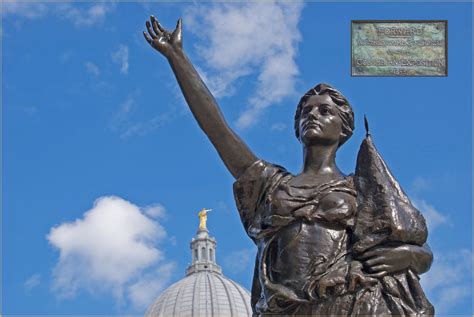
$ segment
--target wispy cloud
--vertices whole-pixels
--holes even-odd
[[[31,2],[27,2],[15,0],[10,0],[8,1],[2,1],[2,7],[3,11],[2,14],[4,18],[11,16],[18,16],[30,19],[38,18],[44,16],[48,11],[48,6],[44,3]]]
[[[80,290],[95,294],[99,292],[112,295],[119,304],[131,303],[138,306],[145,304],[144,294],[137,290],[138,285],[142,285],[147,293],[147,298],[157,296],[171,276],[175,264],[165,261],[163,251],[156,246],[167,238],[165,230],[157,220],[149,217],[143,209],[119,197],[113,196],[104,196],[95,201],[93,207],[80,218],[72,222],[63,223],[51,229],[47,239],[60,253],[59,259],[53,271],[53,290],[59,298],[70,298],[76,296]]]
[[[286,129],[287,129],[287,125],[283,123],[275,123],[271,125],[270,130],[273,131],[282,131]]]
[[[410,188],[412,195],[412,203],[417,209],[421,211],[426,220],[429,231],[431,232],[436,229],[442,225],[452,225],[451,221],[447,215],[440,211],[434,206],[421,197],[428,191],[433,187],[433,182],[424,177],[418,176],[413,180]]]
[[[243,249],[234,251],[229,254],[224,258],[223,262],[225,269],[232,273],[238,273],[247,270],[251,269],[251,264],[253,264],[255,259],[255,253],[257,251],[253,248]]]
[[[157,203],[157,204],[150,205],[143,208],[143,212],[147,215],[152,218],[161,218],[165,216],[166,211],[165,207],[162,205]]]
[[[134,136],[143,136],[148,134],[152,132],[161,127],[170,121],[175,117],[175,114],[171,112],[167,112],[156,115],[152,118],[148,120],[134,123],[129,126],[125,129],[123,133],[119,136],[124,139]]]
[[[65,63],[69,62],[73,58],[74,54],[71,50],[67,50],[67,51],[62,52],[59,57],[59,59],[61,63]]]
[[[428,228],[430,232],[434,230],[438,227],[444,224],[450,224],[449,218],[439,211],[433,206],[422,199],[414,198],[412,201],[413,205],[419,210],[421,211],[426,220]]]
[[[465,300],[472,297],[471,283],[473,255],[472,252],[466,249],[460,249],[447,251],[437,250],[433,250],[434,257],[434,261],[430,270],[421,276],[421,283],[428,297],[433,304],[438,315],[445,315],[450,313],[452,309]],[[411,187],[411,191],[414,197],[412,201],[416,208],[420,210],[426,219],[428,228],[431,234],[440,227],[445,226],[453,226],[451,220],[448,216],[420,197],[435,186],[435,183],[424,177],[417,176],[413,182]]]
[[[429,272],[421,276],[421,282],[424,289],[435,307],[437,314],[448,314],[450,309],[467,298],[472,298],[471,281],[472,275],[473,253],[465,248],[457,251],[451,251],[447,253],[439,252],[434,251],[435,259],[432,267]]]
[[[128,74],[129,64],[129,50],[127,46],[125,45],[120,45],[118,49],[114,52],[112,54],[112,60],[120,66],[120,73],[124,74]]]
[[[87,4],[79,3],[81,4],[64,3],[56,4],[55,7],[56,11],[60,17],[69,20],[76,27],[89,27],[103,22],[107,13],[109,13],[114,8],[114,4],[109,2],[110,3],[105,3]]]
[[[297,52],[297,46],[301,39],[301,35],[298,28],[303,3],[294,3],[254,2],[250,3],[215,4],[197,7],[188,10],[185,14],[185,22],[190,30],[196,33],[203,42],[197,47],[199,54],[205,61],[205,69],[200,70],[214,94],[218,97],[234,94],[234,84],[238,79],[251,74],[256,74],[258,78],[253,94],[248,100],[248,107],[240,116],[237,122],[238,127],[245,128],[255,124],[263,111],[268,107],[295,93],[295,79],[299,72],[295,60]]]
[[[70,21],[75,27],[90,27],[103,22],[107,13],[111,12],[114,8],[115,4],[111,2],[94,3],[90,4],[86,3],[78,3],[66,2],[56,3],[52,2],[46,3],[41,3],[30,1],[9,0],[2,3],[3,9],[2,13],[4,18],[13,17],[20,17],[30,19],[34,19],[44,17],[51,14]]]
[[[413,181],[411,187],[412,191],[414,194],[418,194],[421,192],[423,192],[431,188],[432,183],[427,179],[423,177],[419,176],[417,176]]]
[[[110,127],[113,131],[119,131],[124,129],[124,126],[128,125],[130,119],[130,115],[136,110],[137,106],[135,99],[135,94],[130,94],[124,102],[119,105],[118,109],[115,113],[111,118],[109,123]]]
[[[41,275],[39,274],[33,274],[32,276],[27,279],[24,283],[24,287],[27,292],[31,291],[33,289],[38,286],[41,282]]]
[[[111,118],[109,124],[110,129],[118,133],[122,139],[125,139],[136,136],[144,136],[149,134],[156,130],[175,118],[179,114],[175,111],[168,111],[155,115],[149,119],[139,118],[137,102],[136,100],[140,93],[138,90],[128,96],[126,100],[121,104],[119,106],[115,114]]]
[[[218,210],[216,211],[222,212],[220,211],[227,213],[234,212],[236,211],[232,209],[234,208],[230,206],[224,201],[220,200],[215,203],[215,205],[211,208]]]
[[[84,67],[85,66],[87,72],[95,76],[101,75],[100,74],[100,70],[98,66],[92,62],[88,61],[84,63]]]

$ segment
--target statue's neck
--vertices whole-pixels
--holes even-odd
[[[337,144],[328,146],[317,145],[305,146],[303,150],[304,161],[302,174],[314,174],[318,175],[331,174],[341,174],[335,162],[337,148]]]

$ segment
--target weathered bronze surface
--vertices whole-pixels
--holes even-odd
[[[351,106],[342,94],[327,84],[319,84],[304,95],[298,104],[295,117],[295,134],[303,145],[304,165],[300,174],[293,175],[280,166],[260,160],[226,123],[215,100],[185,54],[182,44],[181,18],[173,32],[166,31],[152,16],[146,23],[148,32],[143,34],[149,44],[167,58],[193,115],[216,149],[222,160],[235,179],[234,192],[236,203],[246,232],[258,247],[252,291],[252,304],[254,315],[343,315],[433,315],[434,310],[421,289],[418,275],[427,271],[432,263],[432,253],[426,244],[427,230],[423,216],[411,203],[389,170],[373,144],[366,121],[367,136],[360,147],[355,175],[344,175],[335,164],[336,150],[351,137],[354,126],[354,116]]]

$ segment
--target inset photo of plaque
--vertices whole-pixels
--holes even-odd
[[[351,76],[447,76],[447,20],[353,20],[351,24]]]

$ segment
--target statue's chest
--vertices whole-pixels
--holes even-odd
[[[271,209],[271,213],[275,215],[286,216],[293,216],[295,211],[301,208],[308,207],[315,208],[319,208],[321,196],[318,190],[314,188],[309,189],[295,188],[284,183],[279,185],[273,193],[269,201],[269,209]]]
[[[288,224],[297,221],[302,221],[306,223],[318,223],[325,227],[335,229],[345,228],[352,224],[356,206],[355,196],[346,194],[352,190],[342,181],[332,181],[312,187],[307,185],[300,187],[292,185],[284,179],[275,188],[267,198],[266,214],[265,218],[269,224],[275,225],[275,220],[282,224]]]
[[[295,180],[291,177],[287,177],[278,184],[269,197],[268,201],[270,213],[274,215],[285,216],[294,216],[298,214],[296,211],[302,209],[308,209],[307,213],[310,209],[314,211],[320,207],[324,207],[321,203],[324,198],[328,193],[325,184],[315,183],[312,184],[302,180]]]

